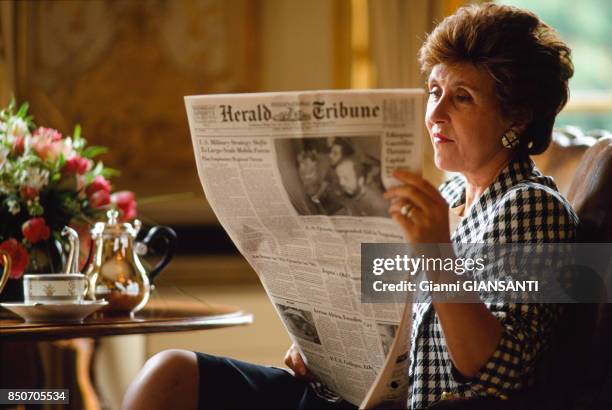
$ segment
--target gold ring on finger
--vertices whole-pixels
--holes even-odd
[[[410,203],[408,203],[400,208],[400,213],[408,218],[410,218],[414,209],[414,205]]]

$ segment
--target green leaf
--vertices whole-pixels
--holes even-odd
[[[21,117],[25,117],[29,108],[29,104],[26,102],[22,104],[17,113],[16,116]]]
[[[79,141],[77,140],[81,139],[81,128],[80,124],[76,124],[74,129],[72,137],[74,141]]]
[[[108,148],[100,146],[92,146],[83,150],[82,154],[81,155],[86,158],[90,158],[90,159],[102,154],[108,152]]]
[[[101,171],[101,175],[106,178],[108,179],[108,178],[116,176],[118,176],[122,173],[119,170],[111,168],[105,168]]]
[[[66,161],[65,157],[63,152],[60,152],[56,163],[55,170],[60,170],[64,165]]]

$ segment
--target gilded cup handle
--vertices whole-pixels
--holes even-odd
[[[0,258],[2,261],[3,266],[4,266],[2,275],[0,279],[0,293],[2,292],[7,282],[8,282],[9,276],[11,269],[11,258],[8,252],[4,251],[5,250],[0,250]]]

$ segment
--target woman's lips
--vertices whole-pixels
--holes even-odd
[[[439,144],[453,142],[455,142],[442,134],[438,133],[434,133],[433,135],[433,139],[434,143]]]

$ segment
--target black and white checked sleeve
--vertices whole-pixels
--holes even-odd
[[[458,383],[467,385],[472,392],[478,395],[490,395],[503,398],[524,387],[532,375],[537,360],[550,343],[556,325],[561,315],[561,304],[486,304],[503,326],[503,333],[496,349],[474,378],[466,380],[454,367],[451,372]],[[556,191],[540,184],[525,182],[517,185],[505,193],[494,210],[494,216],[486,226],[483,237],[484,242],[503,243],[545,243],[570,242],[575,239],[577,222],[577,218],[570,206]]]

